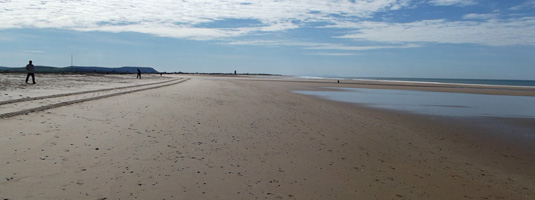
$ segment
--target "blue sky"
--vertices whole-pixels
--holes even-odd
[[[159,71],[210,72],[273,73],[291,75],[317,75],[371,77],[487,78],[504,79],[535,79],[535,0],[293,0],[194,0],[188,1],[156,0],[152,1],[140,0],[123,1],[119,0],[52,1],[0,0],[0,66],[23,67],[31,58],[36,64],[62,67],[70,65],[72,53],[76,66],[103,66],[107,67],[136,66],[153,67]]]

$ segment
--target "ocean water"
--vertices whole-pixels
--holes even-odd
[[[365,80],[374,80],[397,81],[415,82],[438,83],[443,83],[464,84],[487,85],[492,85],[515,86],[535,86],[535,80],[511,80],[489,79],[453,79],[431,78],[351,78],[354,80],[362,79]]]
[[[310,76],[301,76],[298,78],[309,79],[328,79],[351,80],[379,80],[383,81],[404,82],[414,82],[437,83],[443,83],[462,84],[485,85],[491,85],[514,86],[535,86],[535,80],[516,80],[494,79],[457,79],[435,78],[397,78],[365,77],[332,77]]]
[[[334,91],[295,91],[295,93],[307,95],[311,95],[335,101],[354,103],[376,108],[388,109],[427,115],[449,116],[462,117],[494,117],[517,118],[531,118],[535,119],[535,97],[519,96],[490,95],[461,93],[443,92],[436,92],[405,90],[375,89],[347,88],[340,88],[336,87]]]

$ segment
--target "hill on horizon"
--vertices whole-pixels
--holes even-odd
[[[35,68],[36,73],[137,73],[137,68],[143,73],[160,73],[152,67],[138,67],[128,66],[113,68],[108,67],[88,66],[75,66],[63,67],[41,66],[37,65]],[[0,66],[0,72],[26,72],[25,67],[6,67]]]

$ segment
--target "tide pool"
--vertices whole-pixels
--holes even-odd
[[[465,93],[435,92],[406,90],[373,89],[351,88],[329,88],[336,91],[296,91],[294,93],[317,96],[326,99],[336,101],[360,104],[371,107],[384,109],[388,109],[428,115],[450,116],[473,117],[495,117],[518,118],[535,118],[535,97],[494,95],[470,94]]]

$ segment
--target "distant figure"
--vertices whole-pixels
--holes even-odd
[[[339,79],[338,81],[337,79],[337,83],[340,83]]]
[[[26,83],[28,83],[28,80],[31,75],[33,83],[34,84],[36,84],[35,79],[34,71],[35,69],[34,65],[33,65],[31,60],[30,59],[29,64],[26,65],[27,75],[26,79]]]
[[[137,68],[137,78],[141,79],[141,72],[139,68]]]
[[[238,74],[237,73],[235,69],[234,71],[234,75]]]

